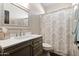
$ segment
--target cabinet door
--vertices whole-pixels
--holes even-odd
[[[9,56],[29,56],[33,53],[31,53],[32,51],[32,47],[31,46],[32,42],[30,41],[25,41],[27,42],[23,42],[13,46],[9,47],[5,49],[4,48],[4,53],[8,53]]]
[[[15,51],[9,54],[12,56],[30,56],[31,54],[31,46],[29,45],[27,46],[22,48],[17,50],[18,51]]]

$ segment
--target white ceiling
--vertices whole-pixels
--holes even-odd
[[[26,8],[28,7],[30,15],[31,14],[41,14],[50,12],[60,9],[72,6],[72,3],[29,3],[27,6],[27,4],[20,4],[23,6],[24,5],[25,9]]]
[[[29,8],[30,12],[29,10],[30,14],[44,14],[45,12],[41,4],[39,3],[31,3],[29,4]]]
[[[72,4],[70,3],[42,3],[42,5],[46,13],[54,11],[60,9],[72,6]]]

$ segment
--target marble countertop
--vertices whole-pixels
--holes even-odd
[[[0,40],[0,48],[4,49],[8,47],[12,46],[25,41],[31,40],[36,38],[41,37],[41,35],[37,35],[33,34],[32,35],[21,37],[16,37],[18,38],[12,37],[10,39]]]

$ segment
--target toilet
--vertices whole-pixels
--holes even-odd
[[[43,43],[43,47],[44,51],[46,51],[47,56],[50,56],[50,51],[52,50],[52,46],[51,45],[47,43]]]

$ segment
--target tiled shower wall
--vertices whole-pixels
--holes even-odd
[[[74,18],[73,13],[73,8],[71,7],[72,8],[68,8],[64,9],[54,12],[42,15],[41,18],[41,33],[43,36],[43,42],[47,43],[51,45],[52,45],[52,50],[57,53],[59,53],[63,55],[79,55],[79,53],[78,48],[76,44],[74,44],[74,36],[72,35],[73,27],[72,29],[73,25]]]

